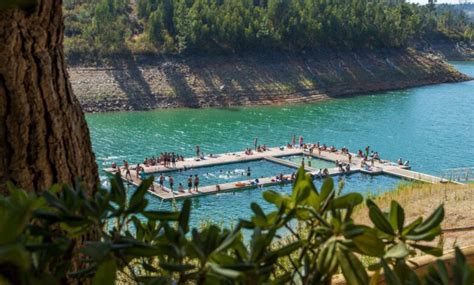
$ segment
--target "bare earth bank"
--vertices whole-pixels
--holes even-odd
[[[400,89],[431,84],[469,80],[470,78],[457,71],[438,54],[409,50],[387,50],[366,52],[320,52],[313,54],[298,54],[276,53],[263,55],[201,56],[197,57],[131,56],[120,57],[107,64],[92,67],[76,64],[69,65],[69,73],[74,91],[86,112],[116,111],[125,110],[146,110],[158,108],[189,107],[225,107],[241,105],[261,105],[312,102],[329,98],[378,91]]]

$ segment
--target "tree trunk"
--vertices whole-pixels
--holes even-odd
[[[13,8],[0,11],[0,194],[6,194],[6,182],[10,181],[28,191],[40,192],[57,182],[73,183],[76,178],[80,178],[92,192],[98,185],[98,172],[84,115],[78,101],[73,94],[67,73],[62,46],[64,29],[61,0],[37,0],[35,5],[27,9]]]

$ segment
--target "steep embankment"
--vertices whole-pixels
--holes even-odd
[[[223,56],[203,57],[168,58],[162,56],[150,57],[139,57],[117,60],[107,66],[93,67],[70,66],[69,73],[73,88],[85,111],[144,110],[156,108],[177,107],[196,107],[273,104],[309,102],[346,95],[376,91],[397,89],[430,84],[468,80],[466,76],[458,72],[436,55],[412,50],[386,50],[374,52],[322,52],[315,54],[299,55],[278,53],[269,55]]]

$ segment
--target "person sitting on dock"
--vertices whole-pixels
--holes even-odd
[[[287,149],[291,149],[294,147],[289,143],[288,142],[286,147]]]
[[[375,152],[373,158],[374,160],[378,160],[380,162],[381,161],[380,156],[378,152]]]
[[[409,164],[409,160],[408,160],[404,162],[403,165],[403,166],[407,166],[408,168]]]
[[[325,177],[329,175],[329,171],[326,167],[323,171],[323,176]]]
[[[116,169],[117,168],[117,164],[114,162],[112,162],[111,167],[112,169]]]
[[[295,181],[296,177],[296,173],[294,172],[293,172],[290,179],[292,180],[290,181]]]
[[[346,167],[346,172],[350,172],[351,168],[350,169],[350,164],[347,164]]]
[[[323,176],[323,172],[321,168],[320,168],[318,172],[316,174],[317,178],[322,178]]]
[[[200,192],[198,191],[199,183],[199,178],[197,174],[194,176],[194,188],[195,192]]]
[[[363,157],[363,153],[362,150],[359,149],[357,155],[357,157],[362,158]]]
[[[178,190],[179,192],[184,193],[185,193],[184,188],[182,184],[183,183],[179,183]]]
[[[345,170],[342,163],[341,162],[338,166],[339,170],[339,172],[344,173]]]
[[[398,166],[399,165],[403,165],[402,157],[401,159],[400,157],[397,161]]]

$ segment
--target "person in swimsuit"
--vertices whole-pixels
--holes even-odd
[[[173,151],[171,158],[172,167],[175,168],[176,168],[176,156]]]
[[[196,145],[196,155],[199,160],[200,158],[200,146],[198,145]]]
[[[162,175],[164,174],[161,174],[159,180],[160,188],[163,189],[163,183],[164,185],[165,177]]]
[[[128,175],[130,178],[131,179],[132,179],[131,174],[129,167],[129,165],[127,161],[126,160],[122,161],[124,162],[124,167],[126,171],[125,177],[126,179]]]
[[[194,178],[194,188],[195,192],[198,192],[199,182],[199,178],[197,174],[196,174]]]
[[[193,183],[192,175],[190,175],[188,179],[188,190],[191,194],[192,191]]]
[[[184,188],[182,184],[183,183],[179,183],[178,190],[179,192],[184,193],[185,191],[184,192]]]
[[[169,176],[168,179],[169,179],[169,183],[171,191],[175,190],[173,189],[174,181],[174,180],[172,176]]]

